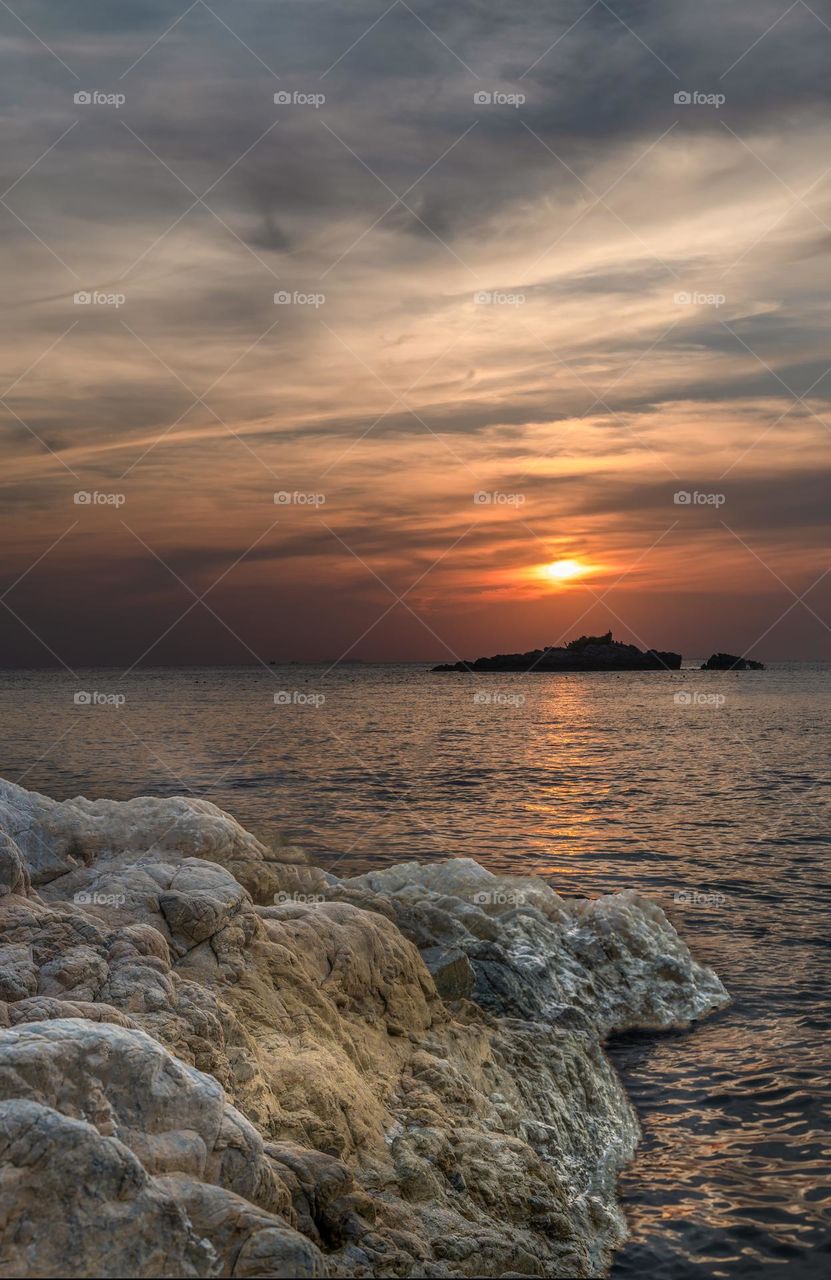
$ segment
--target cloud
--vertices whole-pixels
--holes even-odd
[[[166,3],[31,3],[26,20],[58,57],[0,13],[4,147],[0,217],[7,244],[2,333],[0,445],[14,570],[21,573],[68,524],[73,485],[121,486],[161,552],[202,578],[249,546],[274,513],[268,494],[282,485],[327,488],[327,515],[371,565],[405,587],[411,565],[426,567],[468,528],[475,488],[522,490],[529,531],[490,512],[433,580],[453,583],[446,611],[492,584],[488,564],[510,579],[542,555],[535,533],[557,546],[574,538],[622,570],[668,522],[667,494],[676,482],[725,485],[731,523],[759,540],[765,561],[822,566],[826,443],[829,201],[824,183],[829,30],[803,5],[783,17],[775,0],[669,8],[652,0],[553,6],[540,0],[510,8],[487,1],[380,3],[198,4],[182,18]],[[327,583],[346,571],[331,534],[284,512],[278,542],[252,552],[241,577],[246,589],[306,572]],[[729,582],[766,581],[764,568],[735,560],[734,538],[695,511],[654,562],[656,587],[704,541]],[[100,526],[91,582],[134,571],[137,550]],[[29,581],[30,604],[60,636],[64,623],[50,608],[49,561]],[[167,617],[167,590],[139,576],[144,617]],[[123,107],[74,104],[77,88],[124,92]],[[55,551],[54,573],[79,573],[75,535]],[[123,306],[75,304],[79,289],[125,295]],[[274,104],[275,90],[325,94],[325,104]],[[675,103],[678,90],[725,94],[722,106]],[[526,99],[476,104],[477,91]],[[126,644],[131,624],[107,633],[115,646]],[[799,643],[817,644],[808,619]]]

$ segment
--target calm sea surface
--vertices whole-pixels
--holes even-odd
[[[613,1045],[613,1056],[641,1116],[645,1140],[621,1187],[633,1237],[615,1264],[614,1277],[823,1277],[831,1273],[831,981],[830,672],[820,667],[775,667],[759,674],[679,673],[469,676],[431,673],[423,666],[352,666],[335,669],[302,666],[142,671],[120,680],[118,671],[84,671],[80,682],[61,672],[0,672],[3,736],[0,775],[58,798],[190,793],[212,799],[264,839],[280,830],[340,875],[404,860],[472,856],[495,871],[542,875],[562,894],[598,895],[631,885],[659,900],[700,957],[715,967],[735,999],[731,1008],[686,1034],[626,1038]],[[123,704],[76,705],[77,692],[125,698]]]

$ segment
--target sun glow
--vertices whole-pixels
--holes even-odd
[[[591,571],[590,567],[575,559],[564,559],[542,566],[541,576],[553,582],[565,582],[583,576]]]

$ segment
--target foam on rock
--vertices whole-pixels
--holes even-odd
[[[211,803],[177,798],[56,802],[0,781],[0,1164],[9,1207],[0,1221],[0,1276],[498,1276],[504,1274],[586,1277],[602,1274],[626,1229],[615,1199],[615,1176],[638,1142],[636,1118],[602,1049],[602,1038],[615,1028],[680,1026],[725,1002],[726,993],[714,974],[695,962],[658,907],[630,892],[592,902],[562,900],[543,882],[492,875],[470,860],[408,865],[344,881],[305,865],[297,850],[266,847]]]

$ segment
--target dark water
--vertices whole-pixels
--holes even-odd
[[[2,673],[3,776],[54,796],[194,793],[216,801],[264,839],[279,829],[340,874],[404,860],[470,855],[494,870],[543,875],[561,893],[597,894],[632,885],[660,900],[699,956],[714,965],[734,998],[733,1007],[687,1034],[628,1038],[613,1045],[613,1055],[641,1116],[645,1141],[621,1185],[633,1237],[615,1264],[615,1277],[826,1276],[831,1268],[831,1111],[829,728],[830,678],[821,667],[774,668],[763,673],[464,677],[429,674],[424,667],[344,667],[329,673],[309,667],[139,672],[121,681],[117,672],[84,672],[84,692],[124,696],[124,705],[75,705],[76,684],[62,673]]]

